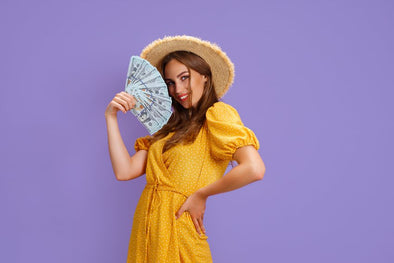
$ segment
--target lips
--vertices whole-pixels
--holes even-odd
[[[186,101],[188,98],[188,94],[186,93],[187,94],[183,94],[179,96],[178,95],[178,99],[182,101]]]

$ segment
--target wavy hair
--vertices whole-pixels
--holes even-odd
[[[211,68],[207,62],[199,56],[189,51],[174,51],[164,57],[159,64],[158,69],[164,79],[165,73],[165,67],[171,60],[175,59],[187,67],[190,77],[188,91],[191,92],[191,86],[190,88],[191,78],[190,69],[191,69],[207,77],[202,95],[195,107],[185,108],[173,98],[172,102],[173,112],[168,122],[157,132],[149,139],[151,144],[158,140],[167,136],[170,132],[174,132],[173,136],[167,140],[163,148],[163,153],[176,145],[181,143],[188,144],[193,143],[204,124],[206,119],[206,111],[216,102],[218,102],[218,98],[216,94],[212,76]],[[191,104],[193,93],[189,98],[189,103]]]

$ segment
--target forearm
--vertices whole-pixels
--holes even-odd
[[[115,175],[118,179],[123,178],[127,174],[129,170],[130,160],[130,156],[124,143],[120,133],[116,116],[106,116],[106,120],[108,139],[108,144],[110,157],[113,169]]]
[[[258,174],[254,166],[249,164],[244,163],[237,166],[230,170],[226,175],[222,177],[218,180],[211,184],[199,189],[198,192],[207,197],[213,195],[230,191],[240,188],[244,186],[253,182],[261,179]]]

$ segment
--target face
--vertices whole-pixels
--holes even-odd
[[[188,69],[185,65],[173,58],[170,62],[168,62],[165,68],[165,74],[164,79],[167,85],[169,92],[170,96],[174,98],[178,102],[185,108],[195,107],[202,96],[204,89],[204,85],[207,80],[206,76],[202,75],[196,71],[190,68],[190,75]],[[190,87],[191,90],[189,90],[189,85]]]

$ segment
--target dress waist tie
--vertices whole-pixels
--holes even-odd
[[[150,202],[148,208],[147,215],[146,236],[145,241],[146,239],[146,249],[145,258],[144,262],[147,262],[148,252],[148,243],[150,231],[151,211],[152,212],[154,208],[153,206],[157,196],[159,200],[159,203],[157,204],[157,208],[160,205],[160,195],[158,191],[169,191],[182,195],[186,198],[188,198],[188,196],[172,187],[165,185],[160,184],[156,182],[154,183],[147,183],[145,187],[147,189],[153,189],[152,194],[150,198]]]

